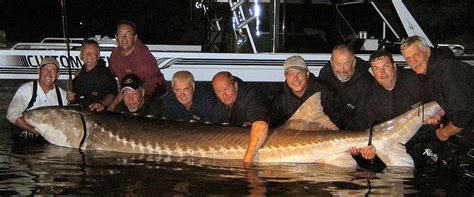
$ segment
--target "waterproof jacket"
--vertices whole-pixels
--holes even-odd
[[[411,70],[404,70],[403,68],[399,67],[397,71],[397,79],[394,88],[391,90],[387,90],[374,80],[375,81],[372,85],[372,93],[367,100],[367,102],[360,109],[357,113],[357,122],[358,128],[355,130],[363,130],[369,128],[370,126],[384,122],[394,118],[421,104],[431,101],[431,97],[416,73]]]
[[[352,77],[347,82],[341,82],[334,74],[332,70],[331,63],[326,64],[320,71],[319,78],[326,81],[335,89],[336,95],[342,105],[341,118],[344,127],[340,129],[353,130],[357,130],[357,124],[355,120],[356,112],[359,107],[363,106],[366,100],[369,96],[371,92],[371,85],[374,80],[373,76],[368,72],[369,67],[370,67],[368,63],[360,58],[356,57],[356,63]]]
[[[445,112],[447,118],[456,126],[462,128],[470,127],[472,130],[474,113],[474,67],[464,62],[455,59],[450,55],[448,55],[439,49],[431,48],[431,53],[428,62],[426,75],[433,99],[438,103]]]

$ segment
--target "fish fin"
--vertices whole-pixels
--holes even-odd
[[[414,162],[412,158],[406,151],[406,150],[405,146],[399,143],[397,143],[392,146],[385,146],[384,145],[382,149],[377,149],[377,154],[384,163],[388,166],[403,166],[414,167]]]
[[[323,159],[317,162],[340,167],[347,167],[345,168],[353,167],[357,167],[357,164],[355,160],[353,159],[351,154],[347,152],[343,152],[338,154],[332,155]]]
[[[287,129],[300,130],[304,130],[323,131],[328,130],[324,125],[328,124],[328,121],[332,123],[328,116],[323,112],[324,108],[321,104],[321,92],[317,92],[308,98],[298,109],[282,127]]]

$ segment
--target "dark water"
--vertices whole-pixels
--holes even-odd
[[[64,148],[42,142],[28,142],[11,138],[13,129],[3,117],[0,122],[0,195],[63,194],[70,194],[93,195],[97,194],[116,195],[231,195],[307,195],[328,196],[332,195],[349,196],[376,195],[380,196],[395,195],[450,195],[473,196],[472,190],[466,185],[459,186],[440,177],[421,175],[415,175],[412,168],[389,168],[381,173],[375,173],[362,170],[339,168],[317,164],[297,164],[259,165],[243,167],[239,161],[210,160],[193,158],[173,158],[165,156],[115,153],[111,152],[81,152],[76,149]]]

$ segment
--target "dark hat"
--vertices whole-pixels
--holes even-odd
[[[143,81],[137,75],[133,74],[128,74],[130,75],[125,76],[122,81],[121,86],[122,87],[121,91],[122,91],[127,88],[129,88],[135,90],[142,86],[143,85]]]
[[[43,66],[49,64],[54,64],[59,70],[59,64],[57,60],[55,58],[51,57],[46,57],[43,59],[42,60],[39,67],[41,68]]]

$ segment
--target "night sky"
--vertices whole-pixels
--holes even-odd
[[[140,38],[146,43],[169,44],[201,44],[204,38],[207,22],[201,11],[191,8],[189,0],[180,0],[176,1],[162,0],[155,1],[143,0],[126,1],[122,0],[87,0],[73,1],[67,0],[67,13],[69,37],[88,37],[97,34],[113,36],[115,31],[115,24],[121,19],[128,19],[136,21]],[[474,53],[474,8],[472,0],[404,0],[405,3],[432,41],[436,43],[459,43],[464,45],[470,53]],[[8,42],[36,42],[45,37],[63,37],[61,6],[61,0],[0,0],[0,29],[6,31]],[[226,9],[217,7],[221,12]]]

